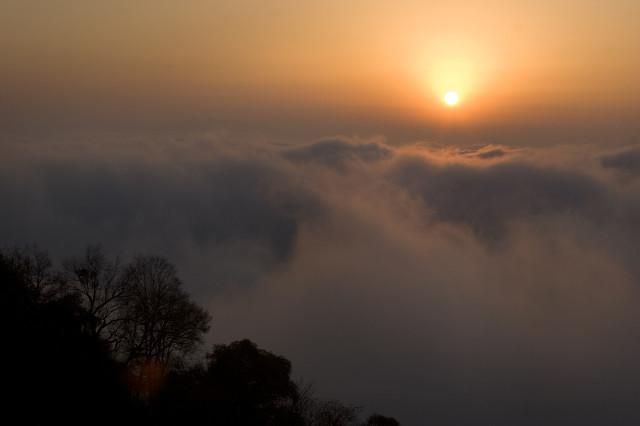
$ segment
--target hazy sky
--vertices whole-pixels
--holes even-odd
[[[387,129],[426,129],[454,125],[467,128],[568,128],[603,127],[635,131],[640,102],[640,49],[638,24],[640,4],[635,0],[497,1],[341,1],[303,2],[290,0],[170,1],[4,0],[0,17],[0,47],[5,58],[0,66],[4,109],[16,122],[27,117],[69,119],[69,111],[85,120],[108,119],[157,121],[199,119],[205,126],[216,120],[247,123],[270,122],[272,127],[294,127],[291,122],[330,126],[348,122],[359,131],[383,132]],[[447,90],[457,90],[463,100],[455,111],[444,109],[441,98]]]

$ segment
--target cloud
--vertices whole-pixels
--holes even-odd
[[[640,175],[640,149],[635,148],[612,154],[602,156],[601,161],[602,167],[606,169],[612,169],[632,175]]]
[[[252,269],[251,264],[259,263],[265,266],[255,273],[263,273],[266,266],[284,261],[292,252],[300,220],[314,218],[322,209],[322,202],[311,192],[295,185],[287,174],[264,161],[244,160],[224,156],[206,164],[196,163],[178,165],[167,162],[156,164],[139,163],[70,165],[56,161],[46,162],[20,176],[2,179],[0,194],[7,204],[0,214],[0,234],[5,244],[32,241],[62,251],[64,255],[80,250],[83,244],[98,242],[117,252],[158,251],[173,258],[181,258],[182,251],[225,252],[232,251],[247,263],[239,269]],[[219,280],[234,282],[236,271],[232,271],[231,276],[218,276]]]
[[[572,425],[637,424],[640,418],[637,399],[640,317],[638,311],[640,268],[637,264],[637,242],[640,237],[640,196],[638,188],[608,177],[599,164],[603,149],[487,146],[460,147],[394,146],[377,141],[337,138],[298,147],[188,140],[166,146],[155,140],[119,145],[116,155],[105,148],[79,162],[73,148],[53,157],[38,149],[0,166],[0,238],[5,244],[38,242],[59,257],[79,252],[86,243],[102,242],[113,253],[154,252],[174,260],[189,290],[210,309],[215,320],[211,340],[219,342],[246,337],[293,360],[294,373],[314,381],[325,396],[337,398],[397,417],[406,425]]]
[[[477,156],[482,159],[491,159],[498,158],[502,157],[506,155],[505,151],[501,149],[491,149],[491,150],[480,152]]]
[[[459,164],[463,163],[468,165],[484,161],[489,164],[507,160],[514,160],[517,156],[525,151],[523,148],[516,148],[503,145],[488,144],[484,145],[451,145],[429,144],[416,144],[413,149],[403,149],[402,151],[428,157],[433,161],[439,163],[450,163]]]
[[[431,212],[435,220],[467,226],[482,238],[495,239],[504,236],[508,222],[552,214],[580,215],[589,218],[597,219],[606,207],[606,190],[591,177],[578,173],[533,166],[525,163],[514,162],[497,164],[486,168],[471,167],[460,164],[437,165],[416,156],[405,156],[398,161],[391,170],[390,175],[392,180],[422,200],[426,209]]]
[[[425,240],[414,239],[403,225],[381,231],[379,226],[359,227],[347,222],[329,234],[302,233],[298,252],[288,268],[270,277],[252,298],[253,314],[262,320],[258,323],[232,314],[245,304],[221,304],[217,311],[222,322],[235,320],[236,333],[254,335],[292,357],[297,373],[317,372],[314,377],[323,392],[398,416],[406,424],[534,424],[544,418],[549,424],[586,425],[632,418],[638,420],[633,389],[638,376],[634,365],[634,332],[620,324],[631,326],[637,291],[615,261],[593,245],[582,247],[570,236],[537,238],[532,230],[522,230],[511,250],[494,256],[464,236],[454,241],[445,233],[431,232]],[[602,400],[622,411],[608,412],[608,408],[596,409],[593,404]]]
[[[364,163],[369,163],[389,159],[393,155],[393,151],[389,148],[380,143],[374,142],[354,142],[346,138],[334,138],[330,139],[324,139],[309,145],[298,147],[285,151],[284,156],[289,159],[296,162],[318,164],[345,171],[347,163],[356,161]]]

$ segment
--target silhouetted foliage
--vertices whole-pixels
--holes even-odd
[[[34,246],[27,246],[29,247],[16,248],[8,253],[4,254],[4,262],[18,274],[20,275],[24,285],[32,292],[32,296],[38,301],[45,301],[56,297],[64,292],[65,281],[54,271],[52,262],[48,254]]]
[[[302,418],[304,426],[348,426],[357,424],[359,407],[349,406],[336,400],[323,400],[316,397],[314,387],[310,384],[299,384],[298,398],[294,407],[295,412]]]
[[[359,408],[346,405],[339,401],[333,400],[321,401],[317,404],[312,416],[311,421],[307,425],[314,426],[354,426],[357,424]]]
[[[100,336],[112,345],[116,352],[121,339],[123,324],[125,318],[122,311],[122,305],[125,298],[127,288],[122,276],[122,267],[118,259],[108,260],[99,246],[89,246],[83,257],[67,259],[64,263],[65,278],[82,300],[84,306],[92,316],[92,321],[89,326],[92,333]]]
[[[178,363],[198,346],[209,327],[209,314],[191,301],[187,293],[182,290],[182,284],[178,277],[174,266],[165,259],[158,257],[136,257],[131,264],[123,266],[118,259],[109,260],[98,246],[90,246],[83,257],[67,259],[64,263],[64,278],[71,291],[79,297],[89,314],[87,325],[90,332],[108,342],[114,355],[129,365],[129,379],[145,397],[167,373],[170,363]]]
[[[395,419],[390,417],[386,417],[378,414],[375,414],[370,416],[364,426],[400,426],[400,423]]]
[[[110,356],[107,345],[88,331],[85,326],[88,314],[74,295],[61,292],[54,294],[41,284],[45,281],[34,282],[34,270],[26,257],[13,254],[0,256],[0,279],[2,307],[1,318],[5,345],[2,351],[4,371],[2,382],[5,408],[3,415],[19,424],[42,424],[46,423],[85,424],[89,418],[92,424],[108,424],[114,421],[120,412],[128,408],[126,389],[119,382],[119,368]],[[37,270],[38,275],[49,267]],[[45,289],[48,297],[43,299]]]
[[[291,364],[287,359],[269,352],[246,340],[215,346],[202,363],[190,364],[185,357],[196,349],[209,327],[210,315],[193,302],[184,290],[173,265],[163,258],[141,256],[124,266],[117,260],[109,260],[99,247],[89,247],[83,257],[67,259],[62,271],[56,271],[47,253],[33,248],[20,249],[0,254],[0,328],[5,344],[0,356],[3,368],[3,420],[12,424],[114,425],[119,423],[149,425],[306,426],[346,426],[358,424],[358,409],[333,400],[323,401],[314,397],[312,386],[297,386],[291,379]],[[374,415],[364,424],[370,426],[398,426],[394,419]]]
[[[288,360],[259,348],[249,340],[243,340],[226,345],[217,345],[207,358],[208,362],[204,368],[199,367],[180,373],[174,373],[156,402],[161,413],[160,419],[170,425],[175,420],[189,417],[193,424],[256,425],[304,425],[303,421],[293,409],[298,396],[296,385],[290,379],[291,366]]]
[[[221,409],[228,424],[254,424],[275,425],[292,424],[291,411],[297,397],[297,388],[290,378],[291,366],[290,362],[284,358],[258,348],[255,344],[248,340],[243,340],[226,345],[216,345],[213,352],[209,355],[205,382],[210,391],[221,403]]]
[[[122,306],[124,318],[122,330],[122,342],[121,347],[127,363],[153,361],[168,364],[193,351],[202,340],[202,336],[209,330],[210,315],[190,300],[189,296],[182,288],[182,283],[178,277],[174,266],[164,258],[139,256],[126,268],[123,279],[126,292]]]

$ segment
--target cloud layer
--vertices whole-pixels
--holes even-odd
[[[146,251],[167,255],[176,263],[189,288],[214,316],[213,342],[248,337],[292,360],[298,374],[315,381],[323,393],[396,416],[406,425],[628,425],[639,422],[639,337],[637,241],[640,237],[640,189],[635,179],[619,179],[618,172],[634,173],[638,149],[610,152],[586,146],[578,157],[574,148],[511,148],[506,146],[438,147],[431,145],[390,146],[382,140],[359,140],[339,137],[292,147],[240,144],[229,147],[210,142],[189,142],[190,150],[155,155],[114,156],[104,152],[79,163],[76,156],[26,155],[0,169],[0,237],[5,244],[37,242],[62,257],[79,251],[87,243],[102,242],[111,252],[124,254]]]
[[[636,176],[640,175],[640,147],[635,149],[629,149],[616,153],[603,156],[601,161],[602,167],[609,169],[616,169],[629,174]]]

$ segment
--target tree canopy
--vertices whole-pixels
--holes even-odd
[[[81,256],[65,260],[59,270],[46,253],[34,247],[0,252],[0,325],[5,344],[0,356],[4,370],[2,385],[6,408],[1,415],[6,421],[18,419],[20,424],[114,425],[119,423],[149,425],[304,426],[397,426],[398,421],[375,414],[364,423],[359,420],[359,409],[334,400],[316,398],[312,387],[298,385],[291,378],[292,364],[285,358],[260,348],[248,339],[213,346],[211,352],[199,360],[189,358],[203,341],[211,319],[209,313],[193,301],[185,290],[174,266],[166,259],[155,256],[138,256],[127,262],[106,256],[98,246],[92,246]]]

